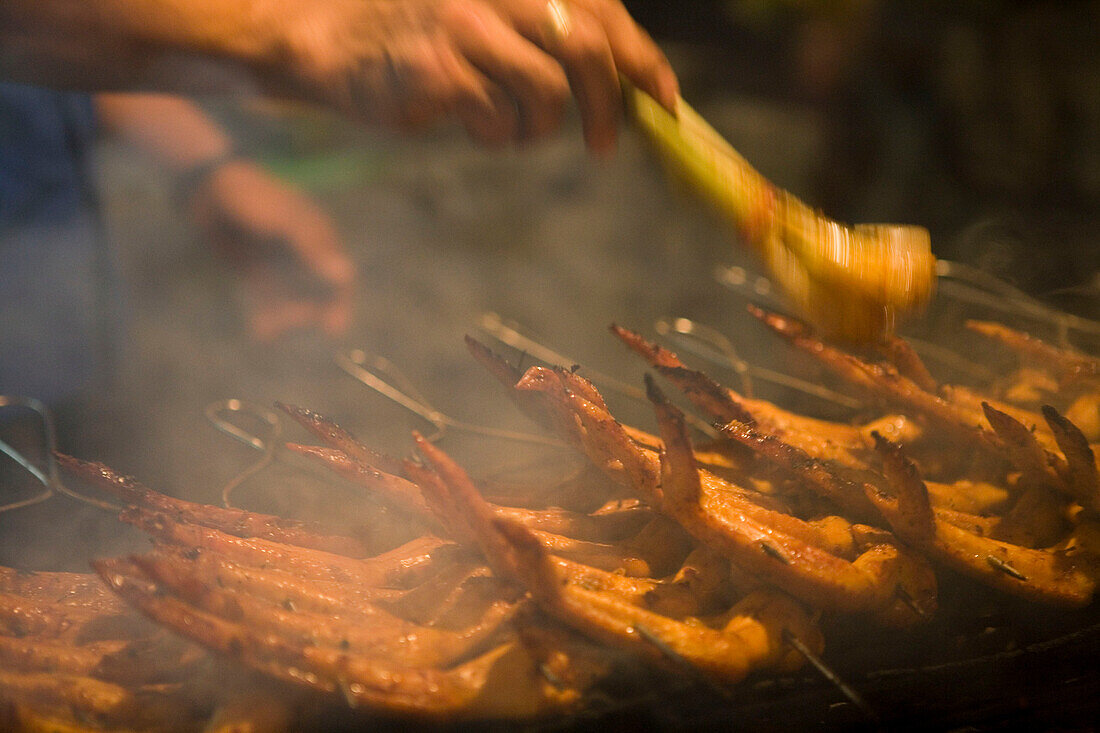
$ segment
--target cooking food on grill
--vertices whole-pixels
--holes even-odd
[[[1100,440],[1100,360],[1075,350],[1052,345],[1025,333],[1009,328],[1003,324],[981,321],[968,321],[966,325],[973,331],[1003,344],[1019,356],[1020,364],[1017,370],[1005,378],[1002,390],[1006,397],[1021,406],[1037,409],[1047,402],[1056,402],[1065,416],[1092,442]]]
[[[971,330],[997,341],[1012,349],[1028,360],[1044,365],[1048,369],[1053,366],[1053,372],[1049,375],[1056,378],[1063,387],[1073,385],[1078,382],[1091,382],[1093,386],[1100,380],[1100,359],[1072,350],[1051,345],[1035,337],[1002,324],[993,322],[970,320],[966,324]]]
[[[0,660],[11,661],[0,679],[5,716],[24,728],[91,719],[107,727],[155,725],[167,711],[181,711],[184,730],[219,720],[248,720],[250,698],[234,686],[196,707],[193,687],[179,682],[184,670],[245,666],[273,690],[295,690],[271,705],[271,728],[302,720],[295,695],[319,695],[323,709],[361,709],[376,715],[442,720],[525,719],[583,707],[636,662],[717,684],[733,684],[752,674],[788,671],[817,658],[837,625],[868,623],[905,635],[938,618],[941,569],[1023,600],[1064,607],[1088,606],[1100,579],[1100,476],[1091,439],[1064,411],[1100,393],[1083,358],[995,326],[978,327],[1030,357],[1040,353],[1053,373],[1039,377],[1041,366],[985,389],[938,383],[908,345],[895,338],[874,346],[879,363],[824,342],[798,321],[754,309],[764,323],[871,399],[850,423],[807,416],[725,387],[639,334],[614,325],[611,330],[715,424],[717,437],[693,440],[683,413],[646,377],[658,434],[620,423],[597,387],[574,369],[534,366],[522,371],[472,338],[466,344],[523,412],[559,439],[587,465],[548,480],[476,480],[442,448],[414,433],[417,458],[393,458],[372,449],[334,421],[300,406],[278,406],[324,445],[286,445],[389,509],[346,529],[176,499],[93,462],[59,455],[63,468],[128,505],[119,517],[153,537],[149,552],[95,562],[103,585],[77,574],[24,574],[0,568]],[[1015,398],[1022,382],[1050,387],[1053,405]]]
[[[869,363],[830,344],[815,335],[803,323],[750,306],[750,312],[796,348],[812,356],[874,401],[898,409],[938,431],[995,451],[997,442],[992,434],[981,429],[982,417],[979,412],[965,406],[950,403],[937,395],[924,390],[917,383],[901,374],[891,365]]]
[[[565,617],[581,632],[665,664],[693,661],[701,671],[732,681],[763,665],[789,666],[801,659],[784,640],[783,632],[793,633],[809,649],[820,649],[820,634],[796,601],[766,588],[754,589],[731,607],[729,583],[720,579],[725,564],[693,548],[686,533],[659,517],[633,517],[633,534],[618,532],[625,545],[638,536],[682,542],[654,541],[655,546],[672,547],[668,579],[631,577],[547,553],[568,552],[574,546],[516,522],[548,519],[592,532],[602,517],[615,517],[613,503],[591,516],[564,510],[545,512],[493,506],[469,483],[462,492],[453,489],[460,468],[423,440],[420,449],[444,479],[406,463],[406,474],[420,483],[411,485],[450,535],[487,555],[494,573],[478,572],[475,558],[443,540],[425,536],[379,556],[359,559],[263,537],[245,537],[260,519],[245,513],[218,528],[201,524],[219,510],[180,506],[148,489],[128,495],[144,504],[126,509],[121,517],[152,533],[158,541],[152,553],[95,563],[107,585],[158,623],[269,676],[298,683],[380,711],[431,717],[526,716],[574,702],[580,693],[561,680],[591,682],[606,669],[560,630],[556,644],[531,644],[532,632],[516,616],[527,590],[543,609],[558,617],[563,607],[549,602],[561,578],[568,582],[574,610]],[[66,459],[65,466],[117,491],[120,481],[102,466]],[[478,541],[487,529],[505,527],[495,554]],[[490,520],[473,530],[470,512]],[[512,561],[502,569],[500,551]],[[712,627],[695,620],[705,613]]]
[[[591,513],[583,513],[555,507],[536,509],[513,506],[494,505],[493,509],[497,514],[508,517],[535,530],[594,542],[618,540],[641,529],[644,523],[652,519],[652,512],[638,504],[626,504],[613,500]],[[392,502],[396,506],[404,506],[412,514],[428,521],[430,510],[421,495],[419,487],[410,480],[364,463],[337,449],[291,443],[286,446],[293,451],[317,460],[348,480],[374,493],[383,502],[390,503],[391,496],[403,497]]]
[[[97,569],[113,589],[158,622],[226,656],[273,677],[344,698],[352,706],[367,705],[379,710],[432,717],[532,715],[570,698],[570,691],[559,691],[538,674],[536,662],[519,642],[513,640],[498,644],[477,657],[449,669],[401,666],[381,655],[352,651],[341,643],[331,644],[289,638],[282,633],[261,632],[243,621],[230,620],[194,606],[169,593],[142,572],[136,563],[120,559],[96,562]]]
[[[641,576],[649,575],[653,553],[663,549],[660,544],[634,549],[601,541],[609,535],[598,526],[603,524],[612,529],[616,514],[610,511],[594,516],[558,510],[525,510],[513,507],[497,507],[496,512],[510,516],[528,526],[547,548],[564,557],[582,560],[589,565],[607,570],[622,570],[626,575]],[[410,512],[416,508],[415,515],[426,520],[429,527],[439,528],[438,519],[425,502],[420,487],[408,480],[365,465],[333,449],[326,450],[291,444],[291,450],[317,458],[351,481],[380,494],[383,501],[392,501],[395,495],[402,497],[397,503]],[[595,536],[595,539],[582,539],[564,535],[561,530],[570,535],[580,534]],[[633,520],[638,512],[632,511],[627,519]],[[543,527],[561,531],[547,531]],[[642,557],[643,552],[651,557]]]
[[[574,582],[550,560],[541,542],[523,526],[495,516],[464,471],[439,449],[420,439],[418,446],[441,480],[430,485],[448,497],[442,501],[461,510],[456,520],[462,523],[496,571],[520,581],[543,610],[593,638],[648,656],[659,662],[683,661],[727,681],[737,681],[754,668],[781,664],[790,653],[783,641],[783,632],[794,634],[811,648],[821,648],[820,635],[803,609],[780,594],[761,593],[744,599],[728,611],[721,626],[713,628],[704,623],[687,624],[627,602],[609,593]]]
[[[921,557],[904,547],[888,534],[851,524],[848,528],[854,547],[850,562],[827,553],[817,553],[812,545],[774,547],[782,538],[782,532],[762,533],[761,546],[773,547],[764,554],[788,566],[809,559],[816,580],[825,575],[831,584],[818,587],[796,584],[792,594],[809,601],[812,606],[826,610],[869,611],[874,619],[889,626],[905,626],[929,619],[936,609],[936,581],[931,569]],[[690,443],[681,415],[650,382],[650,396],[657,408],[665,446],[662,461],[662,486],[666,487],[665,502],[670,512],[692,528],[697,539],[710,538],[709,545],[718,548],[730,548],[732,561],[764,581],[788,588],[776,572],[754,573],[755,568],[767,565],[739,560],[746,556],[736,550],[737,531],[728,531],[737,514],[725,507],[715,511],[700,501],[702,492],[697,470],[690,459]]]
[[[874,504],[880,516],[871,523],[887,524],[903,542],[937,560],[1012,594],[1062,605],[1083,605],[1091,602],[1100,568],[1100,558],[1088,539],[1095,535],[1094,520],[1099,485],[1096,460],[1085,436],[1053,407],[1043,406],[1042,414],[1050,428],[1029,427],[983,400],[978,411],[928,392],[890,367],[867,362],[820,341],[796,321],[753,309],[766,324],[854,384],[887,402],[890,407],[911,411],[915,420],[926,427],[885,437],[876,430],[868,431],[884,461],[881,473],[866,456],[837,450],[835,443],[805,437],[805,433],[790,429],[791,421],[769,431],[735,400],[737,394],[686,368],[670,353],[623,329],[614,327],[615,333],[722,423],[721,436],[737,442],[801,479],[801,486],[835,502],[842,509],[864,517],[868,503]],[[978,473],[978,485],[959,475],[945,475],[948,480],[930,485],[916,478],[903,450],[923,457],[948,450],[929,428],[945,429],[989,453],[985,461],[965,467]],[[932,460],[928,464],[958,470],[946,462]],[[986,500],[973,496],[979,486]],[[1026,417],[1026,411],[1012,409],[1015,414]]]
[[[715,422],[724,424],[735,421],[752,426],[762,434],[775,437],[802,448],[817,458],[828,458],[853,467],[866,467],[866,458],[873,447],[872,432],[877,431],[904,437],[907,442],[919,437],[919,426],[903,415],[887,415],[862,426],[822,420],[792,412],[765,400],[746,398],[727,386],[719,385],[704,374],[687,368],[674,353],[644,339],[640,335],[620,326],[612,325],[610,330],[629,347],[644,358],[662,375],[674,383],[695,406]]]
[[[752,492],[707,472],[699,490],[688,496],[682,489],[671,496],[661,481],[658,454],[634,444],[616,420],[599,406],[560,386],[561,381],[579,382],[580,377],[559,372],[559,389],[546,387],[555,380],[547,370],[533,366],[517,385],[520,391],[538,383],[538,393],[545,396],[548,410],[572,415],[574,422],[563,420],[589,457],[657,507],[675,519],[698,540],[724,554],[750,574],[767,576],[770,582],[817,607],[835,611],[875,611],[893,604],[902,563],[897,547],[886,543],[862,548],[840,529],[841,541],[834,540],[837,522],[826,517],[817,525],[753,501]]]
[[[766,179],[681,98],[674,115],[645,93],[626,84],[625,91],[632,118],[670,168],[735,227],[745,243],[760,257],[771,278],[801,313],[832,337],[858,342],[875,342],[891,335],[897,323],[920,311],[932,294],[935,284],[935,259],[931,253],[929,233],[923,227],[896,225],[859,225],[850,227],[828,218]]]
[[[263,679],[228,669],[197,647],[147,621],[108,590],[95,574],[20,571],[0,566],[0,587],[5,601],[0,626],[0,729],[37,731],[138,730],[285,730],[294,700],[293,691],[277,690]]]
[[[1043,406],[1042,413],[1046,426],[1038,420],[1025,425],[1011,415],[992,406],[989,401],[981,401],[979,410],[966,403],[952,402],[921,389],[897,373],[844,353],[803,332],[793,321],[756,311],[766,324],[791,341],[796,347],[813,355],[838,374],[883,400],[896,404],[930,425],[946,431],[1012,463],[1024,473],[1023,480],[1040,483],[1073,498],[1094,515],[1100,508],[1100,479],[1091,447],[1084,433],[1049,404]]]
[[[978,535],[939,519],[932,512],[927,493],[916,469],[897,446],[881,438],[879,448],[884,457],[884,469],[892,494],[872,493],[877,506],[898,535],[938,560],[1003,590],[1036,600],[1067,605],[1085,605],[1091,601],[1100,572],[1100,561],[1093,549],[1079,544],[1076,537],[1070,536],[1064,543],[1046,550],[1038,550],[1014,545]]]
[[[61,466],[128,504],[164,514],[172,518],[246,537],[256,537],[286,544],[312,548],[351,557],[361,557],[366,551],[359,538],[322,533],[320,529],[299,521],[237,509],[218,507],[186,501],[151,490],[132,477],[120,476],[104,464],[85,461],[59,453],[56,457]]]
[[[240,537],[199,525],[176,521],[164,515],[134,507],[122,511],[121,519],[140,528],[162,541],[172,545],[215,552],[237,562],[286,571],[305,578],[385,587],[393,583],[410,582],[455,562],[453,547],[445,541],[429,536],[420,537],[390,551],[363,560],[257,538]]]
[[[600,667],[582,645],[554,640],[553,634],[523,633],[514,621],[524,602],[516,588],[490,577],[477,559],[453,544],[427,535],[370,558],[355,558],[314,548],[296,532],[277,539],[247,536],[255,527],[285,524],[253,513],[182,503],[143,488],[127,495],[143,504],[126,508],[121,517],[156,536],[156,548],[148,554],[96,562],[96,568],[109,587],[159,624],[269,676],[315,689],[380,711],[431,716],[513,717],[531,715],[575,701],[578,693],[561,680],[585,681]],[[120,484],[132,487],[136,482],[120,479],[104,467],[67,458],[62,461],[71,470],[116,493]],[[540,662],[527,647],[528,642],[556,670],[553,684],[538,669]],[[209,522],[229,515],[237,522]],[[574,670],[567,661],[573,656],[580,660]]]

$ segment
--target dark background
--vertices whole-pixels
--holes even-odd
[[[482,313],[496,312],[583,366],[638,384],[642,368],[605,330],[614,321],[650,334],[661,316],[687,316],[722,330],[748,360],[820,378],[743,314],[746,298],[715,281],[716,266],[745,266],[751,291],[754,265],[715,219],[668,183],[633,130],[626,129],[615,158],[599,162],[585,155],[574,115],[554,140],[496,154],[473,147],[458,130],[444,128],[410,139],[361,128],[324,113],[258,100],[208,99],[205,105],[234,132],[240,149],[317,198],[331,215],[362,270],[353,329],[338,343],[305,333],[272,345],[252,344],[242,330],[233,270],[202,242],[181,213],[163,170],[114,139],[102,139],[96,155],[100,195],[127,302],[124,340],[97,389],[57,408],[63,448],[82,457],[105,461],[166,491],[208,500],[254,455],[210,427],[202,408],[218,399],[243,398],[268,407],[276,400],[300,403],[331,415],[383,450],[408,451],[408,431],[423,424],[347,377],[332,362],[336,351],[358,347],[390,359],[444,412],[474,422],[529,428],[464,351],[462,335],[475,334]],[[906,222],[929,227],[936,256],[977,266],[1023,291],[1086,316],[1099,317],[1096,277],[1100,258],[1100,3],[800,2],[793,0],[673,3],[633,1],[628,6],[665,49],[681,77],[684,96],[763,173],[835,218],[850,222]],[[69,523],[0,517],[0,541],[19,550],[3,557],[84,567],[75,540],[96,551],[126,533],[96,519],[74,534]],[[978,315],[955,303],[945,289],[915,333],[984,359],[959,341],[963,316]],[[648,421],[646,407],[624,398],[615,406],[627,420]]]
[[[97,152],[100,193],[126,292],[126,338],[98,389],[58,408],[63,450],[108,464],[170,494],[216,503],[222,486],[258,456],[212,428],[202,410],[213,401],[239,397],[267,407],[279,399],[329,414],[378,449],[404,455],[421,421],[347,377],[333,362],[338,351],[357,347],[388,358],[443,412],[473,423],[530,431],[498,386],[466,355],[462,340],[489,310],[513,321],[575,362],[639,386],[644,368],[605,331],[613,321],[651,335],[661,316],[685,316],[718,328],[751,362],[827,382],[744,314],[745,296],[717,283],[716,266],[754,266],[709,214],[669,186],[637,136],[628,129],[613,160],[594,162],[584,153],[576,117],[550,142],[501,154],[476,149],[457,131],[444,128],[410,140],[359,128],[323,113],[253,100],[241,104],[213,99],[205,104],[235,132],[240,148],[318,198],[336,222],[363,273],[352,332],[338,343],[305,333],[272,345],[251,344],[241,328],[233,271],[198,239],[176,205],[162,170],[115,140],[103,139]],[[972,264],[1046,302],[1098,319],[1097,274],[1100,256],[1100,3],[730,1],[681,3],[632,0],[627,6],[661,43],[681,76],[685,97],[763,173],[835,218],[850,222],[906,222],[929,227],[937,257]],[[884,706],[917,715],[922,695],[934,694],[933,727],[970,724],[995,727],[1065,721],[1052,710],[1061,706],[1072,726],[1088,720],[1096,682],[1080,654],[1034,666],[1032,656],[1013,656],[1007,667],[967,664],[933,677],[889,676],[874,656],[843,657],[832,660]],[[146,540],[100,511],[57,497],[33,509],[0,515],[0,563],[35,569],[86,570],[88,558],[144,546]],[[338,516],[351,522],[371,508],[347,489],[278,456],[275,464],[242,486],[236,497],[246,507],[298,516]],[[982,657],[964,640],[1004,626],[1020,630],[985,642],[997,652],[1066,631],[1023,609],[999,609],[996,598],[982,598],[964,622],[900,641],[902,657],[951,640],[954,658]],[[806,693],[810,712],[798,724],[829,728],[864,722],[827,687],[773,686],[738,700],[762,729],[792,724],[785,712]],[[963,340],[963,317],[1001,317],[1050,337],[1049,324],[960,303],[944,290],[912,333],[994,367],[998,356]],[[507,469],[521,460],[515,445],[451,434],[443,445],[478,471]],[[679,711],[662,699],[614,718],[619,722],[674,726]],[[650,426],[648,406],[608,390],[610,407],[625,421]],[[730,709],[697,709],[699,724],[728,724]],[[30,420],[12,436],[32,453],[40,449]],[[25,495],[30,487],[6,465],[9,495]],[[765,389],[762,395],[797,407],[800,397]],[[1083,689],[1061,686],[1068,679],[1086,681]],[[307,440],[288,425],[285,438]],[[933,363],[942,378],[958,376]]]
[[[629,7],[658,36],[707,60],[689,68],[684,84],[690,99],[731,92],[814,113],[824,145],[804,196],[846,221],[915,220],[932,229],[939,256],[968,259],[1032,292],[1048,293],[1088,281],[1098,264],[1094,235],[1100,197],[1100,17],[1096,3],[1084,2],[724,2],[665,3],[634,0]]]

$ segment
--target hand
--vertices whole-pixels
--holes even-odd
[[[333,338],[344,334],[350,325],[355,268],[329,219],[313,202],[255,165],[243,160],[232,160],[216,168],[195,191],[190,202],[195,218],[208,237],[241,268],[248,331],[258,341],[272,341],[293,331],[316,328]]]
[[[319,0],[295,5],[301,14],[287,18],[287,43],[296,85],[308,95],[365,120],[410,131],[449,116],[458,117],[474,139],[491,146],[543,137],[558,127],[570,90],[577,100],[587,145],[595,153],[609,153],[615,146],[622,109],[620,73],[671,110],[675,107],[679,82],[661,51],[617,0]]]

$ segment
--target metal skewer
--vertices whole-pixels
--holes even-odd
[[[314,462],[302,459],[294,453],[282,449],[281,439],[283,432],[284,418],[276,411],[254,403],[234,398],[211,402],[204,409],[204,414],[215,429],[236,441],[261,453],[260,457],[248,465],[226,483],[220,491],[222,505],[228,508],[238,508],[233,505],[231,495],[242,485],[273,464],[278,459],[296,467],[328,477],[329,473],[320,471]],[[247,421],[262,425],[259,434],[240,424]]]
[[[1060,346],[1068,346],[1072,334],[1094,337],[1100,336],[1100,322],[1068,313],[1045,304],[1010,284],[979,269],[963,263],[940,259],[936,261],[937,287],[937,298],[949,298],[964,304],[985,307],[1006,315],[1030,317],[1053,328]],[[782,309],[783,305],[768,279],[758,275],[752,275],[740,266],[722,266],[715,269],[715,279],[726,288],[751,301],[761,303],[770,309]],[[989,369],[948,348],[906,336],[907,340],[922,358],[945,366],[980,381],[987,382],[995,376]]]
[[[222,504],[227,508],[232,508],[231,493],[250,478],[270,465],[273,461],[278,440],[282,433],[282,421],[280,416],[272,410],[249,402],[231,398],[208,404],[204,410],[204,414],[217,430],[250,447],[261,452],[261,457],[241,471],[224,486],[221,492]],[[248,415],[266,424],[268,431],[264,437],[250,433],[224,416],[227,414]]]
[[[542,435],[473,424],[453,418],[431,406],[404,375],[386,358],[369,355],[365,351],[356,349],[336,354],[335,361],[340,368],[361,383],[421,418],[433,426],[435,430],[426,438],[433,442],[443,437],[448,429],[499,439],[556,447],[566,447],[561,441]],[[385,379],[379,373],[385,374]]]
[[[1045,304],[1010,284],[979,269],[965,264],[946,260],[939,260],[936,268],[941,291],[960,301],[994,309],[1001,312],[1032,317],[1055,327],[1063,346],[1067,343],[1070,332],[1075,331],[1094,337],[1100,336],[1100,322],[1070,314]]]
[[[120,511],[121,507],[113,503],[87,496],[66,487],[60,478],[55,456],[57,450],[56,429],[52,413],[46,405],[36,398],[21,396],[0,395],[0,409],[9,407],[29,410],[38,416],[41,428],[41,438],[44,451],[43,461],[45,465],[44,470],[38,467],[20,451],[5,441],[0,440],[0,451],[7,455],[32,476],[43,488],[39,493],[27,499],[15,501],[0,506],[0,513],[32,506],[50,499],[55,493],[113,513]]]
[[[640,624],[636,624],[631,628],[645,641],[676,666],[676,668],[700,683],[723,698],[730,699],[730,691],[702,671],[694,664],[686,659],[673,649],[655,634]]]
[[[0,513],[35,505],[49,499],[53,495],[58,476],[56,464],[53,458],[53,451],[56,446],[55,433],[52,416],[44,404],[33,398],[2,395],[0,399],[0,408],[24,408],[35,412],[40,418],[42,438],[46,448],[46,468],[44,473],[18,450],[0,438],[0,451],[7,455],[39,482],[43,488],[40,492],[26,499],[13,501],[0,506]]]
[[[862,404],[851,397],[819,385],[767,368],[751,365],[739,356],[729,339],[716,329],[687,318],[662,317],[655,322],[655,329],[659,335],[675,340],[691,352],[714,363],[730,368],[740,377],[744,394],[749,398],[753,397],[752,379],[790,388],[849,409],[858,409]]]
[[[546,363],[568,368],[580,363],[540,343],[522,332],[521,327],[513,322],[506,322],[496,313],[486,312],[479,318],[479,327],[495,339],[508,346],[529,354]],[[649,403],[644,390],[621,381],[616,378],[594,369],[583,367],[584,375],[592,381],[603,387],[640,402]],[[710,424],[688,413],[684,418],[697,430],[710,438],[717,438],[717,432]]]
[[[996,377],[995,373],[990,369],[962,356],[952,349],[906,335],[904,340],[924,359],[929,362],[937,362],[982,384],[987,384],[993,381]]]
[[[435,430],[427,438],[433,441],[442,438],[448,428],[489,437],[557,447],[566,447],[562,442],[545,436],[476,425],[454,419],[429,405],[426,399],[406,377],[386,357],[371,357],[361,350],[336,353],[335,360],[340,368],[361,383],[398,404],[432,425]],[[243,400],[231,398],[211,403],[204,408],[204,415],[217,430],[239,442],[261,452],[261,456],[226,483],[220,492],[223,506],[233,508],[231,494],[248,480],[272,464],[277,454],[278,442],[283,432],[283,419],[275,410]],[[229,415],[254,419],[266,426],[265,434],[256,434],[230,419]]]
[[[487,312],[479,317],[478,326],[492,337],[506,345],[529,354],[546,363],[568,368],[581,363],[576,360],[540,343],[524,333],[519,325],[513,322],[503,320],[497,313]],[[582,367],[584,374],[594,382],[623,395],[640,400],[645,400],[644,390],[621,381],[607,374],[588,367]]]
[[[850,686],[817,655],[796,636],[784,627],[782,634],[784,641],[806,659],[822,677],[832,684],[871,722],[878,723],[880,718],[856,690]]]

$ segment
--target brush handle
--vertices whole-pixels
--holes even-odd
[[[801,314],[830,336],[846,340],[866,341],[879,339],[900,320],[921,310],[934,290],[935,270],[928,232],[921,227],[904,225],[861,225],[851,228],[828,218],[769,181],[753,167],[686,102],[679,100],[676,114],[671,113],[646,94],[625,81],[623,94],[632,118],[673,173],[687,183],[691,191],[709,203],[739,233],[739,240],[760,257],[772,278]]]
[[[704,199],[736,228],[745,244],[760,250],[775,221],[777,202],[780,190],[755,169],[682,98],[678,100],[677,113],[673,115],[648,95],[627,82],[624,86],[624,95],[633,120],[674,174],[686,181],[694,193]]]

